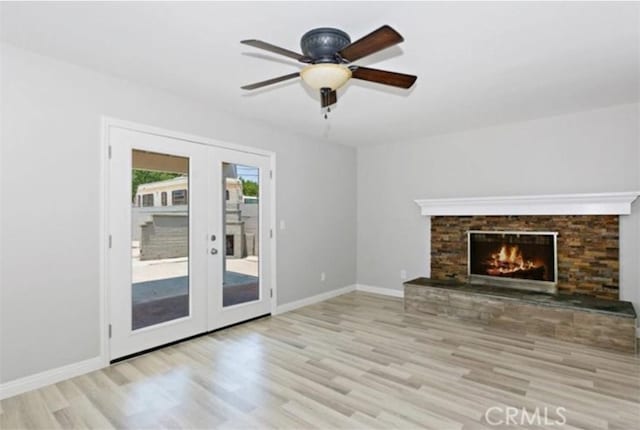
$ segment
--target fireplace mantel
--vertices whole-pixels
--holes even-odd
[[[640,191],[606,193],[521,196],[487,197],[429,199],[414,200],[421,209],[421,214],[425,216],[480,216],[503,215],[627,215],[631,213],[631,203],[640,195]]]

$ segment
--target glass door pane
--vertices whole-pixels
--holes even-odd
[[[133,149],[132,154],[131,262],[132,276],[132,325],[131,330],[136,330],[173,320],[189,316],[190,312],[189,287],[189,158]]]
[[[259,253],[260,179],[260,170],[256,167],[224,162],[222,166],[223,180],[223,199],[224,240],[223,285],[222,291],[224,307],[260,300],[260,284],[259,273],[260,257]]]

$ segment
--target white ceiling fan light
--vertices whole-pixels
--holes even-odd
[[[343,86],[352,76],[352,71],[346,66],[338,64],[328,63],[320,63],[307,66],[301,70],[300,75],[303,81],[311,88],[317,90],[324,88],[329,88],[334,91]]]

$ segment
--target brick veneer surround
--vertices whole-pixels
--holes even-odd
[[[507,231],[511,230],[534,231],[557,231],[558,275],[558,287],[559,291],[582,293],[604,298],[618,299],[619,273],[619,217],[615,215],[580,215],[576,216],[435,216],[431,218],[431,279],[447,279],[449,275],[456,275],[456,279],[463,280],[467,278],[467,230]]]

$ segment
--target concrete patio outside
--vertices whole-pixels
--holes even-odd
[[[138,243],[134,241],[132,248],[132,329],[136,329],[187,316],[189,312],[189,284],[188,257],[140,261]],[[227,259],[223,288],[223,306],[229,306],[259,299],[258,258],[253,256],[240,259]]]

